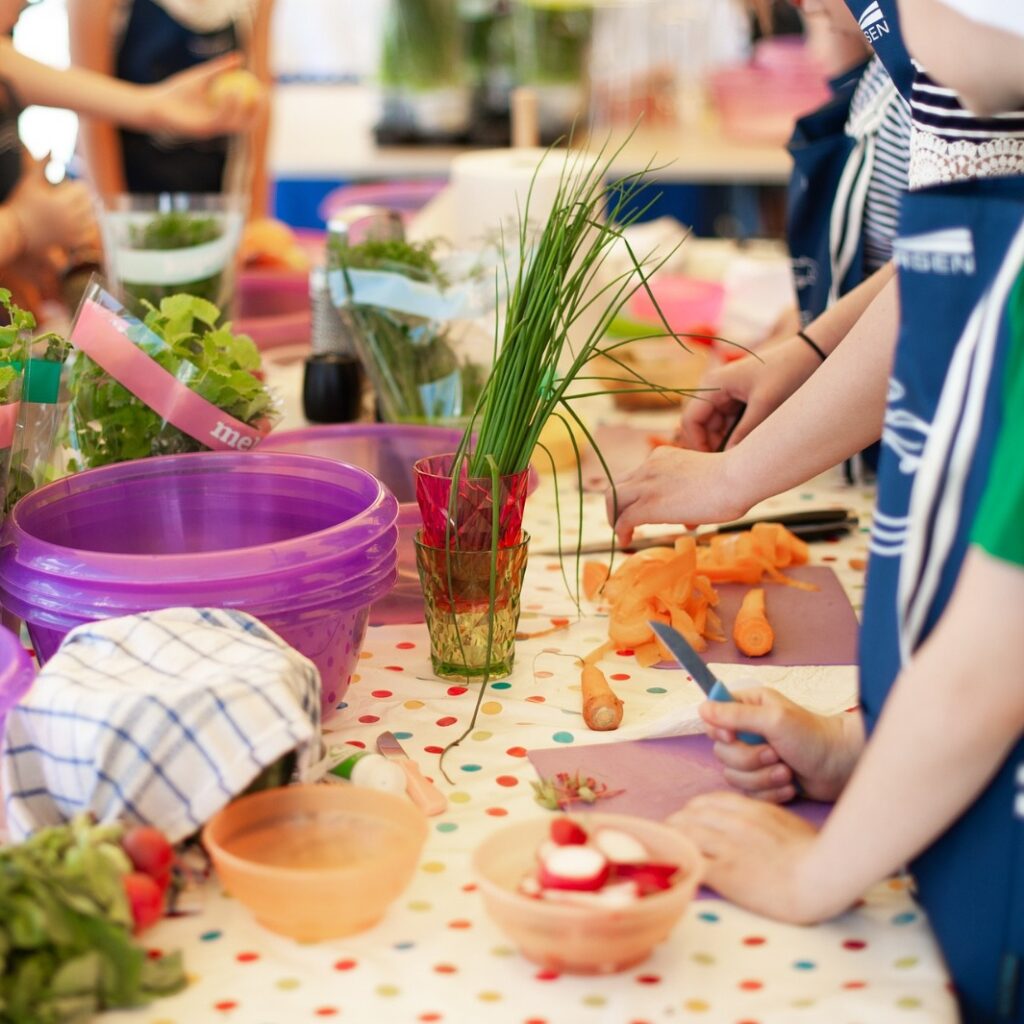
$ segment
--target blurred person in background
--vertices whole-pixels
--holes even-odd
[[[258,81],[235,82],[241,92],[269,83],[268,42],[273,0],[68,0],[72,62],[77,66],[111,75],[125,82],[147,85],[237,50],[243,53],[248,71]],[[263,217],[269,204],[265,162],[268,121],[267,106],[263,106],[251,130],[192,142],[183,139],[179,133],[116,127],[108,121],[92,118],[81,122],[80,146],[88,179],[101,195],[171,192],[214,193],[226,191],[249,196],[251,217]]]
[[[0,271],[20,305],[38,312],[44,299],[55,294],[58,275],[76,253],[98,248],[98,235],[89,190],[80,182],[49,183],[44,174],[47,159],[35,161],[22,146],[18,134],[18,116],[23,106],[30,104],[67,108],[137,128],[155,126],[194,138],[247,129],[255,114],[235,97],[210,98],[211,83],[218,77],[238,67],[241,58],[235,54],[147,87],[127,84],[89,71],[53,68],[16,52],[10,35],[26,3],[22,0],[0,0]]]

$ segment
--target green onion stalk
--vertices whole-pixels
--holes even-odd
[[[383,86],[420,91],[461,84],[462,78],[462,31],[455,0],[392,0],[384,32],[380,65],[380,78]]]
[[[580,84],[585,78],[593,21],[592,3],[587,0],[518,0],[514,7],[513,18],[517,78],[521,84],[540,85]]]
[[[653,165],[610,181],[611,168],[621,148],[609,154],[605,146],[596,155],[570,150],[549,218],[536,241],[528,232],[532,186],[520,218],[514,277],[504,283],[510,297],[500,338],[496,337],[494,365],[453,459],[448,517],[449,531],[459,518],[459,482],[463,474],[490,490],[491,512],[488,649],[493,635],[499,526],[498,499],[501,478],[526,472],[548,418],[556,417],[563,422],[576,449],[580,516],[582,511],[583,492],[578,450],[573,427],[592,445],[615,492],[608,467],[585,423],[573,409],[573,400],[601,393],[609,380],[632,393],[685,394],[687,389],[669,388],[648,381],[619,357],[617,350],[629,341],[608,339],[609,327],[632,296],[642,288],[649,296],[665,329],[652,336],[672,336],[683,351],[689,351],[682,339],[671,330],[649,286],[649,279],[674,253],[637,255],[623,231],[644,216],[659,196],[643,197]],[[628,269],[617,273],[602,271],[613,249],[620,247],[628,254]],[[470,726],[445,751],[458,744],[473,728],[490,675],[484,674]],[[615,368],[612,376],[595,374],[587,367],[598,356],[604,356]],[[568,587],[578,603],[581,536],[576,547],[576,588]],[[455,580],[449,556],[448,577],[450,604],[455,605]],[[582,339],[578,338],[585,317],[594,324]]]

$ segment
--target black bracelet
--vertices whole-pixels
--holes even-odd
[[[827,353],[812,339],[802,330],[798,330],[795,334],[799,337],[816,353],[822,362],[826,359]]]

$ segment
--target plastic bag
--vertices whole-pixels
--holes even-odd
[[[54,456],[66,472],[151,456],[208,450],[250,450],[264,438],[279,415],[275,398],[255,374],[260,365],[259,351],[248,336],[232,334],[229,323],[218,327],[220,310],[202,298],[181,294],[163,298],[158,309],[150,306],[144,322],[129,313],[95,281],[88,289],[76,315],[69,339],[73,346],[67,373],[68,401]]]

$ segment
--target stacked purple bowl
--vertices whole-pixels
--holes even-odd
[[[25,621],[40,663],[51,656],[67,632],[80,623],[166,607],[195,606],[234,608],[253,614],[316,664],[322,676],[324,714],[331,714],[347,689],[365,634],[370,605],[385,596],[396,582],[398,502],[369,471],[312,456],[261,452],[203,453],[154,458],[109,466],[68,477],[37,490],[18,503],[6,522],[0,557],[0,604]]]

